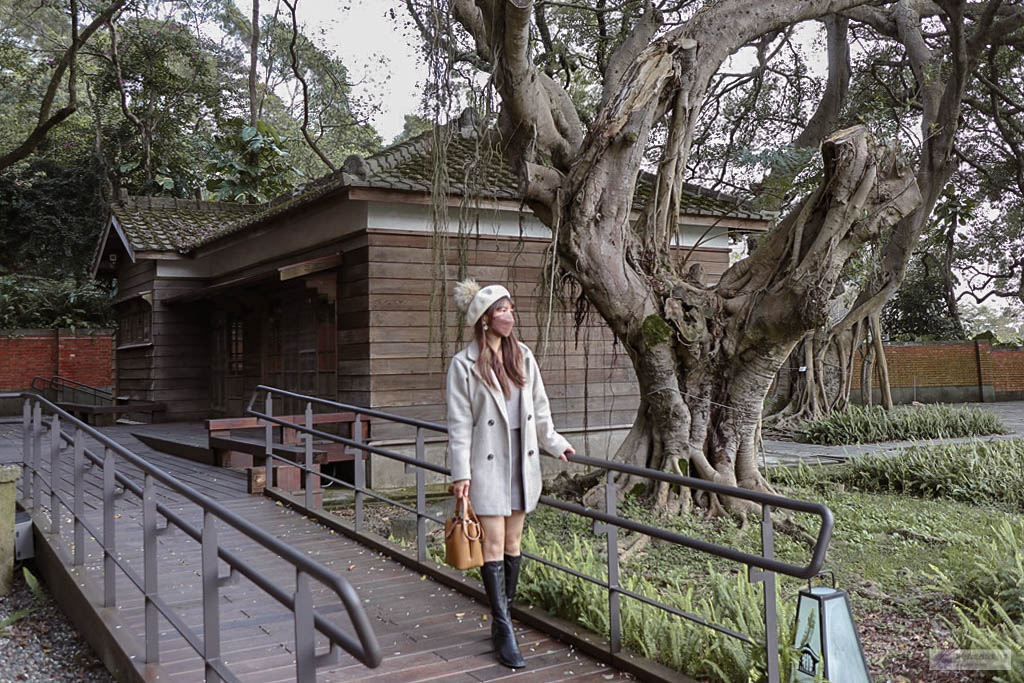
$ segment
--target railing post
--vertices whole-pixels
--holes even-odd
[[[305,465],[302,472],[302,481],[305,497],[305,506],[307,510],[312,510],[314,506],[314,502],[313,489],[311,485],[313,478],[312,474],[313,462],[313,438],[312,433],[308,432],[304,434],[305,439]],[[305,409],[305,427],[310,431],[313,426],[313,411],[311,402],[307,402]]]
[[[273,423],[267,421],[265,428],[265,485],[268,489],[274,486],[274,477],[273,440]],[[264,411],[267,416],[273,416],[273,398],[272,393],[268,390],[265,400],[265,409]]]
[[[219,612],[219,579],[217,533],[215,526],[215,517],[208,511],[204,509],[201,543],[201,567],[202,577],[204,653],[206,677],[208,683],[219,682],[219,678],[210,664],[211,661],[219,660],[221,654]]]
[[[152,598],[158,595],[158,586],[156,496],[155,483],[151,474],[146,473],[144,480],[143,497],[143,549],[144,575],[143,580],[145,599],[144,614],[145,662],[154,663],[159,662],[159,637],[158,610]]]
[[[50,463],[50,515],[51,519],[50,530],[51,535],[59,536],[61,527],[60,520],[61,514],[58,496],[58,487],[61,481],[60,471],[61,432],[59,415],[54,414],[52,419],[50,437],[51,442]]]
[[[605,530],[607,537],[609,621],[609,647],[612,654],[619,652],[621,648],[621,629],[620,594],[616,591],[619,587],[619,556],[617,546],[618,527],[613,524],[607,524]],[[617,488],[612,470],[608,470],[606,476],[605,498],[606,506],[606,513],[610,515],[617,515]]]
[[[74,439],[74,451],[73,474],[74,478],[73,525],[74,566],[79,567],[84,565],[85,554],[84,541],[84,525],[82,521],[84,514],[84,482],[85,475],[84,446],[84,440],[81,429],[76,427]]]
[[[296,665],[296,682],[301,683],[316,681],[315,635],[313,629],[314,620],[312,600],[308,576],[297,567],[296,572],[296,587],[294,598],[295,653]]]
[[[767,676],[769,683],[779,683],[780,679],[779,662],[778,619],[777,610],[776,577],[775,572],[767,570],[756,570],[752,566],[749,573],[752,581],[759,581],[763,583],[764,599],[765,646],[766,650]],[[774,545],[773,524],[770,505],[762,505],[763,515],[761,528],[762,536],[762,556],[767,559],[774,559]]]
[[[363,503],[364,497],[363,492],[365,485],[364,451],[357,447],[354,454],[354,484],[355,488],[354,501],[354,527],[356,532],[360,532],[363,524]],[[356,413],[353,423],[353,440],[362,445],[363,431],[362,427],[363,419],[361,413]]]
[[[425,519],[426,508],[425,497],[425,470],[417,465],[415,472],[416,488],[416,504],[417,516],[416,521],[417,543],[417,558],[420,563],[426,562],[427,558]],[[425,462],[425,450],[424,435],[422,427],[416,427],[416,446],[415,455],[417,460]]]
[[[23,448],[22,453],[21,462],[23,466],[27,466],[30,461],[33,438],[32,423],[32,410],[31,399],[26,399],[23,408],[22,443]],[[24,500],[27,501],[31,498],[31,477],[22,475],[22,491]]]
[[[33,438],[32,469],[32,480],[31,493],[33,513],[38,512],[41,506],[41,496],[42,482],[40,472],[41,461],[42,425],[42,418],[41,403],[36,402],[33,417]]]
[[[116,579],[114,555],[116,549],[115,528],[115,462],[114,453],[108,448],[104,448],[103,478],[103,546],[104,568],[103,574],[104,592],[104,607],[114,607],[116,603]]]

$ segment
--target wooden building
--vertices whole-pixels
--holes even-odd
[[[462,271],[484,283],[505,282],[515,296],[520,319],[519,336],[538,353],[558,426],[567,430],[623,428],[632,422],[638,398],[631,363],[596,316],[576,328],[572,311],[555,304],[547,349],[538,348],[537,307],[550,305],[539,293],[541,269],[547,267],[550,233],[519,201],[516,175],[495,156],[481,161],[472,127],[453,125],[443,158],[450,196],[446,207],[432,207],[431,189],[440,155],[429,132],[366,159],[351,157],[342,169],[265,205],[253,206],[153,198],[126,198],[116,203],[93,262],[96,277],[116,277],[118,319],[116,393],[166,403],[170,420],[239,415],[251,392],[261,383],[436,421],[443,421],[445,362],[460,346],[450,291]],[[680,254],[701,265],[707,278],[717,278],[729,264],[729,234],[766,230],[770,224],[762,215],[728,197],[694,187],[688,193],[680,223]],[[434,230],[435,215],[442,210],[447,213],[448,235]]]

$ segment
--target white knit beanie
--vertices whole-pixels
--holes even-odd
[[[509,291],[502,285],[489,285],[482,288],[474,279],[467,279],[456,283],[454,292],[456,306],[459,311],[464,313],[467,326],[473,326],[488,309],[497,301],[503,298],[511,298]]]

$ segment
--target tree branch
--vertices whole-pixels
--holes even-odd
[[[301,85],[302,91],[303,120],[300,129],[304,138],[309,146],[333,173],[337,168],[321,149],[310,135],[308,130],[309,120],[309,100],[307,83],[299,68],[296,47],[299,32],[297,24],[296,10],[299,0],[283,0],[291,15],[292,25],[292,36],[289,46],[289,51],[291,59],[291,67],[294,75]]]
[[[96,31],[101,27],[130,0],[114,0],[111,4],[102,10],[81,32],[77,32],[77,2],[72,7],[73,16],[72,43],[64,52],[51,77],[41,103],[36,125],[23,142],[11,151],[0,156],[0,172],[30,155],[46,137],[50,130],[61,123],[77,110],[76,87],[69,83],[69,105],[51,114],[53,103],[66,71],[71,69],[73,82],[76,56],[80,48],[85,45]]]
[[[663,16],[649,0],[646,4],[644,13],[637,22],[628,36],[613,53],[603,74],[604,79],[601,102],[601,107],[605,106],[613,94],[617,92],[621,84],[625,72],[636,59],[640,52],[645,49],[663,23]]]

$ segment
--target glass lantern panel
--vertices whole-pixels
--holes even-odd
[[[824,601],[824,619],[826,631],[826,638],[828,669],[830,683],[869,683],[870,679],[864,661],[854,621],[846,598],[841,595]]]
[[[799,654],[799,658],[792,679],[795,683],[813,683],[818,680],[823,672],[819,606],[819,601],[809,595],[801,594],[798,602],[797,625],[794,646]]]

